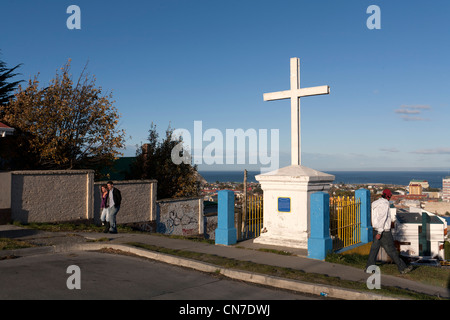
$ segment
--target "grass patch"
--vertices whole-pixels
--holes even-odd
[[[446,288],[450,288],[450,269],[444,268],[425,266],[415,266],[413,270],[410,273],[403,275],[398,272],[397,266],[393,263],[386,263],[377,265],[380,267],[381,274],[389,275],[403,278],[430,285]],[[327,255],[326,262],[337,263],[347,265],[361,269],[365,268],[368,259],[368,255],[352,254],[340,254],[334,253]]]
[[[99,233],[104,231],[104,226],[98,226],[90,221],[79,221],[75,222],[49,223],[30,223],[24,224],[17,222],[12,223],[17,226],[32,229],[51,232],[95,232]],[[132,228],[127,226],[117,225],[118,232],[129,233],[134,232]]]
[[[331,253],[327,255],[325,260],[328,262],[341,264],[351,266],[362,269],[364,269],[366,265],[368,259],[368,255],[352,254],[345,254]]]
[[[147,250],[181,257],[204,262],[227,268],[251,272],[273,276],[295,280],[318,284],[334,286],[359,291],[369,292],[382,295],[409,299],[432,300],[439,300],[438,297],[432,296],[394,287],[383,287],[375,292],[367,288],[366,283],[345,280],[335,277],[331,277],[321,274],[309,273],[299,270],[288,268],[272,266],[245,261],[236,260],[215,255],[201,253],[184,250],[171,249],[142,243],[131,242],[130,245]]]
[[[0,238],[0,250],[9,250],[22,249],[26,248],[35,247],[36,245],[30,243],[25,241],[12,239],[6,238]]]

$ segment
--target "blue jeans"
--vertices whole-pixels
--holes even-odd
[[[108,222],[109,220],[109,208],[103,208],[102,211],[101,216],[100,218],[101,222]]]
[[[400,273],[407,267],[404,261],[400,258],[399,254],[396,249],[394,244],[394,240],[391,231],[385,231],[383,232],[380,240],[377,240],[375,237],[377,233],[374,229],[373,236],[373,242],[370,251],[369,256],[366,267],[368,267],[372,265],[376,265],[376,258],[380,247],[384,248],[386,252],[396,264]]]
[[[120,206],[114,206],[109,208],[109,212],[110,232],[117,232],[116,223],[116,216],[119,210],[120,210]]]

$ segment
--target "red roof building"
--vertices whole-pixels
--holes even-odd
[[[14,128],[12,128],[0,122],[0,137],[5,137],[7,135],[12,135],[14,131]]]

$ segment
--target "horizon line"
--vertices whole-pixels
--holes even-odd
[[[330,172],[412,172],[416,171],[431,172],[448,172],[450,175],[450,168],[431,168],[427,167],[421,168],[405,168],[364,168],[352,169],[348,168],[342,169],[318,169],[319,171]],[[197,168],[197,172],[242,172],[245,170],[248,172],[255,172],[260,171],[260,169],[205,169]]]

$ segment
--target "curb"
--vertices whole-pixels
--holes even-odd
[[[120,244],[106,244],[90,243],[88,244],[79,244],[67,246],[59,246],[54,248],[53,252],[58,253],[73,251],[92,251],[111,248],[134,254],[138,256],[174,265],[190,268],[202,272],[220,274],[228,278],[241,281],[304,293],[316,295],[324,295],[333,298],[348,300],[401,300],[403,299],[394,298],[380,295],[324,285],[320,285],[266,275],[237,270],[229,269],[207,263],[189,259],[151,251]]]

